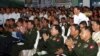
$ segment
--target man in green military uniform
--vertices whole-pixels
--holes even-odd
[[[72,48],[70,48],[72,52],[73,50],[75,52],[77,56],[97,56],[98,48],[97,44],[95,44],[97,43],[93,41],[91,37],[91,30],[89,28],[85,28],[87,29],[81,31],[80,35],[81,41],[76,44],[77,45],[72,45]]]
[[[14,38],[11,36],[11,32],[3,30],[2,31],[0,35],[0,56],[11,56],[10,52],[11,54],[11,51],[12,47],[14,42],[13,43]]]
[[[79,32],[80,32],[79,27],[77,24],[74,24],[70,26],[70,32],[71,30],[70,35],[69,37],[68,35],[68,37],[65,44],[66,44],[68,49],[69,47],[70,49],[71,45],[76,45],[78,41],[79,42],[80,41]],[[68,56],[75,56],[75,53],[73,52],[70,51],[72,50],[68,50]],[[73,41],[73,42],[72,43],[72,41]]]
[[[26,49],[33,49],[34,48],[34,44],[37,36],[37,31],[38,30],[34,29],[34,25],[32,20],[31,22],[29,19],[28,24],[27,30],[28,28],[28,30],[25,35],[25,39],[23,48]]]
[[[63,41],[64,41],[62,36],[61,35],[61,30],[60,26],[56,25],[53,25],[50,32],[51,32],[51,36],[47,35],[49,34],[44,33],[43,36],[44,43],[43,43],[45,47],[44,49],[45,53],[44,55],[39,55],[42,56],[52,56],[61,55],[65,52],[63,51],[64,47],[63,49],[64,45]],[[38,56],[38,55],[37,54],[37,56]]]
[[[23,32],[23,33],[25,37],[23,43],[25,44],[20,45],[20,43],[16,43],[13,47],[12,54],[11,52],[12,56],[18,56],[20,52],[20,51],[24,50],[33,49],[34,48],[34,44],[37,36],[37,30],[34,29],[34,25],[32,20],[31,22],[30,19],[27,23],[27,29],[21,29],[26,32]]]
[[[48,37],[43,37],[44,39],[45,42],[46,40],[47,49],[48,50],[46,50],[48,54],[47,55],[49,56],[54,56],[63,54],[59,51],[62,49],[63,49],[64,45],[63,41],[64,42],[63,36],[62,38],[61,33],[62,32],[60,26],[56,25],[53,25],[50,32],[51,34],[51,36],[50,37],[46,36]],[[45,36],[45,35],[44,34],[44,36]]]
[[[48,19],[42,18],[41,23],[42,23],[40,31],[40,36],[44,35],[42,34],[48,32],[49,34],[49,29],[48,22],[50,21],[46,20]]]
[[[68,40],[71,39],[75,42],[73,43],[76,44],[80,39],[79,35],[80,31],[79,26],[76,24],[74,24],[70,26],[70,35],[68,36]]]

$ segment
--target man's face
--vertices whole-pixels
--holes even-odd
[[[48,24],[46,20],[43,21],[43,26],[45,26],[45,28]]]
[[[80,10],[79,10],[76,8],[74,8],[74,14],[79,14]]]
[[[39,22],[36,18],[34,21],[34,22],[36,26]]]
[[[16,22],[13,21],[11,19],[9,23],[12,25]]]
[[[31,22],[30,23],[29,21],[27,26],[29,26],[26,28],[31,29],[32,29],[33,26]]]
[[[89,37],[86,36],[90,35],[90,32],[87,30],[82,30],[80,34],[80,38],[83,40],[84,40]]]
[[[80,36],[82,40],[85,39],[86,33],[85,35],[85,31],[82,30],[80,34]]]
[[[97,23],[93,21],[92,24],[92,28],[94,32],[96,30],[99,29],[99,25],[97,24],[95,24]]]
[[[80,24],[80,30],[84,30],[85,28],[86,27],[82,24]]]
[[[26,28],[27,28],[28,23],[25,22],[24,21],[22,26]]]
[[[22,24],[21,22],[17,22],[17,26],[19,27],[23,25]]]
[[[10,9],[8,7],[6,10],[6,13],[10,13]]]
[[[74,26],[71,26],[70,30],[71,32],[70,31],[71,36],[74,36],[76,34],[76,30]]]
[[[54,36],[59,32],[55,29],[55,26],[52,26],[51,31],[51,35]]]

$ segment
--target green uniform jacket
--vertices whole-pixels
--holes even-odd
[[[47,51],[49,56],[55,56],[55,52],[60,48],[63,48],[64,44],[63,41],[64,43],[63,37],[60,35],[56,35],[58,36],[50,37],[46,42],[47,50],[45,51]]]
[[[81,42],[81,40],[79,36],[79,35],[75,38],[70,35],[68,38],[69,40],[70,38],[74,41],[74,45],[75,45],[79,42]],[[67,50],[68,54],[66,55],[71,56],[77,56],[75,52],[76,51],[71,51]],[[68,48],[67,47],[67,49],[68,49]]]
[[[74,50],[77,56],[97,56],[98,49],[98,45],[95,43],[97,42],[95,42],[91,39],[90,39],[86,42],[82,41],[77,43],[75,46]]]
[[[13,48],[11,55],[14,56],[19,56],[20,51],[24,50],[25,49],[30,49],[34,48],[34,44],[37,36],[37,30],[33,29],[29,31],[25,34],[25,38],[24,45],[17,45],[17,43],[13,45],[13,46],[12,50]]]
[[[37,37],[37,30],[33,29],[29,31],[25,34],[25,39],[23,48],[26,49],[30,49],[34,48],[34,44]]]

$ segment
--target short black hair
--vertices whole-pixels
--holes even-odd
[[[76,28],[74,29],[80,31],[80,28],[78,24],[74,24],[70,26],[74,26]]]
[[[86,27],[85,30],[88,30],[92,36],[92,29],[90,27]]]
[[[20,18],[19,18],[17,22],[23,23],[24,19]]]
[[[75,6],[74,8],[78,8],[76,9],[81,10],[79,6]]]
[[[99,25],[100,25],[100,21],[98,20],[93,20],[93,22],[94,22]]]
[[[25,20],[22,21],[28,23],[28,20],[23,19]]]
[[[6,21],[9,21],[11,19],[6,19]]]
[[[43,17],[40,19],[44,19],[48,24],[49,20]]]
[[[67,18],[63,17],[62,16],[61,20],[65,20]]]
[[[35,17],[34,20],[36,19],[36,20],[40,21],[39,17]]]
[[[15,23],[15,19],[14,18],[10,18],[9,21],[11,21]]]
[[[42,36],[43,34],[50,35],[50,32],[46,30],[44,31],[40,31],[40,36],[44,37]]]
[[[58,30],[59,33],[62,34],[62,30],[60,26],[58,25],[52,25],[55,26],[55,29]]]
[[[81,24],[85,27],[87,27],[87,25],[86,21],[81,21],[83,22],[80,22],[79,26]]]
[[[31,20],[29,20],[27,21],[34,25],[34,22]]]

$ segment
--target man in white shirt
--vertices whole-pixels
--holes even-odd
[[[98,55],[96,56],[100,56],[100,21],[92,21],[92,27],[93,31],[94,31],[92,35],[92,39],[97,43],[99,48]]]
[[[16,12],[12,12],[9,17],[10,18],[14,18],[16,22],[17,22],[17,21],[20,17],[20,13]]]
[[[3,15],[4,19],[4,24],[6,20],[11,18],[10,17],[11,14],[4,13]]]
[[[87,17],[86,16],[86,15],[81,12],[80,13],[80,8],[78,7],[74,7],[74,15],[73,16],[74,20],[74,24],[78,24],[78,26],[81,21],[86,21],[88,25],[89,18]]]
[[[11,12],[9,8],[8,7],[5,11],[5,13],[3,14],[4,20],[4,24],[7,19],[10,19],[11,15]]]
[[[42,16],[47,19],[48,19],[48,14],[46,13]]]
[[[64,12],[60,12],[62,13],[59,15],[59,17],[60,23],[62,18],[67,18]]]

